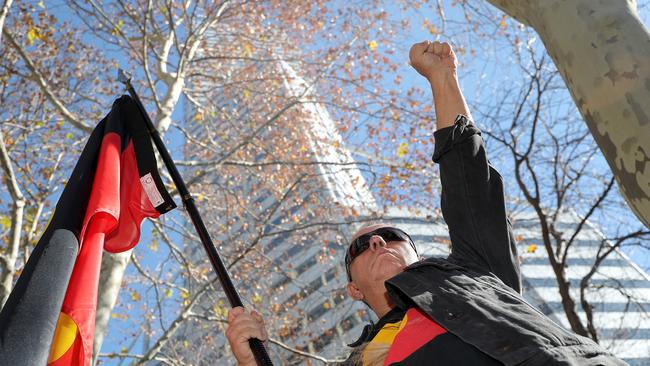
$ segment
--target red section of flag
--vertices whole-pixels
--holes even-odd
[[[141,183],[140,173],[138,170],[137,162],[133,144],[129,144],[123,153],[121,163],[120,204],[119,210],[120,214],[120,219],[117,226],[107,237],[104,245],[104,249],[115,254],[132,248],[137,244],[140,234],[140,225],[143,220],[148,217],[156,218],[160,215],[145,192]],[[150,182],[149,187],[152,190],[156,190],[154,182]],[[153,193],[160,197],[159,193],[156,191]],[[149,179],[146,174],[144,180]]]
[[[58,359],[53,361],[50,366],[90,366],[91,362],[99,275],[103,248],[109,244],[111,251],[124,251],[134,246],[138,242],[140,222],[146,217],[156,217],[160,215],[148,200],[141,187],[136,158],[132,142],[121,152],[122,141],[119,134],[112,132],[104,136],[97,163],[97,167],[80,237],[80,249],[68,287],[61,311],[71,317],[78,326],[77,338],[68,350]]]
[[[407,311],[405,318],[407,323],[395,337],[389,351],[384,364],[387,365],[401,361],[436,337],[441,334],[447,331],[420,310],[416,308],[412,308]]]

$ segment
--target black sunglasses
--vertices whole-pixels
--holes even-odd
[[[417,255],[417,249],[412,239],[407,233],[400,229],[392,227],[382,227],[360,236],[351,242],[346,253],[345,260],[346,270],[349,282],[351,280],[350,265],[352,261],[362,253],[369,248],[369,242],[372,237],[376,235],[380,236],[387,243],[393,241],[408,241]]]

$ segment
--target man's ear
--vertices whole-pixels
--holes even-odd
[[[354,300],[361,301],[365,298],[364,297],[362,293],[359,289],[353,282],[349,282],[347,286],[347,291],[348,293]]]

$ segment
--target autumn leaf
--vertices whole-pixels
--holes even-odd
[[[124,314],[116,313],[112,313],[111,316],[111,318],[122,320],[128,320],[128,315]]]
[[[140,299],[140,294],[137,292],[136,291],[132,291],[130,296],[132,301],[139,301]]]
[[[407,155],[408,153],[408,144],[405,142],[404,142],[400,144],[397,150],[397,156],[401,158]]]
[[[252,298],[252,302],[256,304],[260,303],[262,301],[262,297],[258,294],[256,292]]]
[[[215,304],[213,307],[213,311],[215,314],[215,315],[224,317],[227,316],[228,310],[218,304]]]
[[[112,34],[115,35],[117,35],[120,31],[120,30],[124,23],[122,19],[119,19],[116,25],[114,26]]]
[[[375,51],[376,50],[378,45],[376,41],[373,40],[373,41],[368,42],[368,46],[371,51]]]
[[[430,34],[435,36],[438,33],[435,27],[432,23],[427,20],[425,20],[423,24],[424,28],[427,29]]]
[[[173,295],[173,289],[168,288],[166,289],[165,289],[163,293],[166,298],[171,298]]]
[[[244,42],[243,49],[244,47],[243,54],[244,56],[248,57],[252,56],[254,50],[252,45],[248,42],[246,42],[245,44]]]
[[[528,246],[527,245],[526,252],[529,253],[535,253],[536,249],[537,249],[537,245],[533,244],[532,244]]]
[[[499,25],[502,29],[506,29],[507,28],[507,24],[506,22],[507,16],[504,15],[501,19],[499,23]]]
[[[41,37],[39,32],[38,29],[34,28],[30,28],[27,34],[28,42],[29,45],[32,45],[35,39],[36,40],[41,40]]]
[[[12,220],[8,216],[2,215],[4,216],[0,216],[0,224],[3,228],[3,230],[6,230],[11,227]]]

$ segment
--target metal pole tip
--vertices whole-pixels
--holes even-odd
[[[126,85],[127,84],[129,83],[131,78],[131,74],[127,72],[120,68],[118,68],[118,76],[117,74],[118,81]]]

